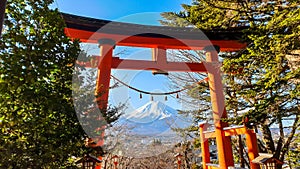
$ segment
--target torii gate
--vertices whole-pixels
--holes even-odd
[[[157,26],[149,26],[109,21],[78,16],[61,13],[66,23],[65,33],[72,39],[79,39],[83,42],[92,43],[98,43],[100,48],[100,55],[96,66],[98,70],[96,89],[96,94],[101,92],[99,108],[107,108],[111,71],[113,69],[146,70],[169,72],[169,71],[186,72],[202,72],[208,74],[211,99],[215,131],[206,131],[207,124],[200,124],[201,143],[203,162],[203,168],[208,169],[217,168],[226,169],[231,166],[234,166],[233,155],[230,136],[241,134],[245,134],[248,150],[248,154],[250,161],[251,169],[259,169],[258,165],[251,162],[258,154],[256,135],[254,131],[245,127],[240,127],[230,128],[226,122],[220,120],[228,117],[225,108],[224,96],[220,71],[220,67],[215,64],[219,62],[218,57],[218,51],[235,51],[240,50],[246,47],[246,43],[242,43],[238,40],[242,35],[242,29],[201,31],[190,28],[180,28]],[[166,49],[206,50],[206,63],[168,62],[166,58]],[[121,46],[152,48],[152,61],[140,60],[125,60],[113,56],[113,50],[116,45]],[[216,141],[218,153],[219,165],[210,164],[208,138],[216,138]],[[103,145],[103,140],[97,143],[98,146]],[[207,37],[199,36],[203,31]],[[93,66],[86,62],[85,66]],[[110,26],[105,28],[106,24]]]

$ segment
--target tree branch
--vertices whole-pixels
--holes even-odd
[[[298,106],[299,112],[298,110],[298,115],[296,115],[296,117],[292,127],[292,130],[287,138],[285,143],[284,143],[280,156],[279,160],[280,159],[282,161],[283,161],[285,156],[292,141],[297,130],[300,126],[299,120],[300,116],[299,114],[300,112],[300,106]]]

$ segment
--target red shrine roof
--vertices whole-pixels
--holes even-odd
[[[234,51],[245,47],[246,43],[241,43],[244,28],[221,29],[207,30],[203,30],[191,28],[160,26],[153,26],[119,22],[85,17],[62,13],[61,13],[67,27],[66,27],[65,31],[68,36],[72,38],[77,38],[84,42],[97,43],[98,39],[105,38],[109,38],[115,40],[117,45],[126,46],[149,47],[161,47],[175,49],[197,49],[205,47],[207,45],[211,44],[220,46],[221,50],[226,51]]]

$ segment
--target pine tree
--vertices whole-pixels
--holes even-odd
[[[67,168],[75,165],[73,157],[82,157],[87,150],[84,145],[84,139],[87,137],[79,122],[73,105],[72,84],[73,73],[75,70],[75,62],[80,53],[80,45],[78,41],[71,41],[64,33],[64,22],[58,10],[48,8],[53,0],[8,0],[3,33],[0,42],[0,125],[1,129],[0,146],[0,168]],[[116,110],[117,109],[113,108],[108,111],[103,112],[103,116],[107,121],[106,126],[117,119]]]
[[[300,112],[299,101],[299,80],[300,70],[298,57],[300,48],[299,41],[300,10],[297,1],[238,1],[234,0],[224,1],[195,0],[192,5],[183,5],[184,10],[177,13],[165,13],[163,16],[169,15],[176,16],[189,22],[191,25],[204,30],[221,29],[243,28],[244,32],[243,41],[249,44],[245,51],[230,53],[223,53],[219,54],[223,57],[223,70],[225,73],[224,80],[226,88],[225,92],[228,112],[233,116],[236,112],[249,111],[244,114],[240,114],[231,120],[232,123],[240,124],[245,116],[249,117],[250,122],[259,127],[263,134],[263,144],[261,146],[261,151],[271,153],[281,160],[284,160],[299,125],[299,116]],[[278,138],[274,137],[274,133],[271,132],[271,127],[276,124],[280,130]],[[290,130],[289,133],[284,132],[286,117],[292,120],[289,126]]]

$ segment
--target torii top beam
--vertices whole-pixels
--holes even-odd
[[[246,47],[246,43],[241,42],[243,28],[221,29],[207,30],[203,30],[192,28],[184,28],[161,26],[152,26],[110,21],[85,17],[62,13],[63,19],[65,20],[66,26],[65,31],[66,35],[74,39],[79,39],[83,42],[92,43],[98,43],[98,39],[108,38],[114,40],[118,46],[127,46],[140,47],[153,48],[176,49],[200,50],[207,46],[215,45],[219,46],[221,51],[236,51]]]

